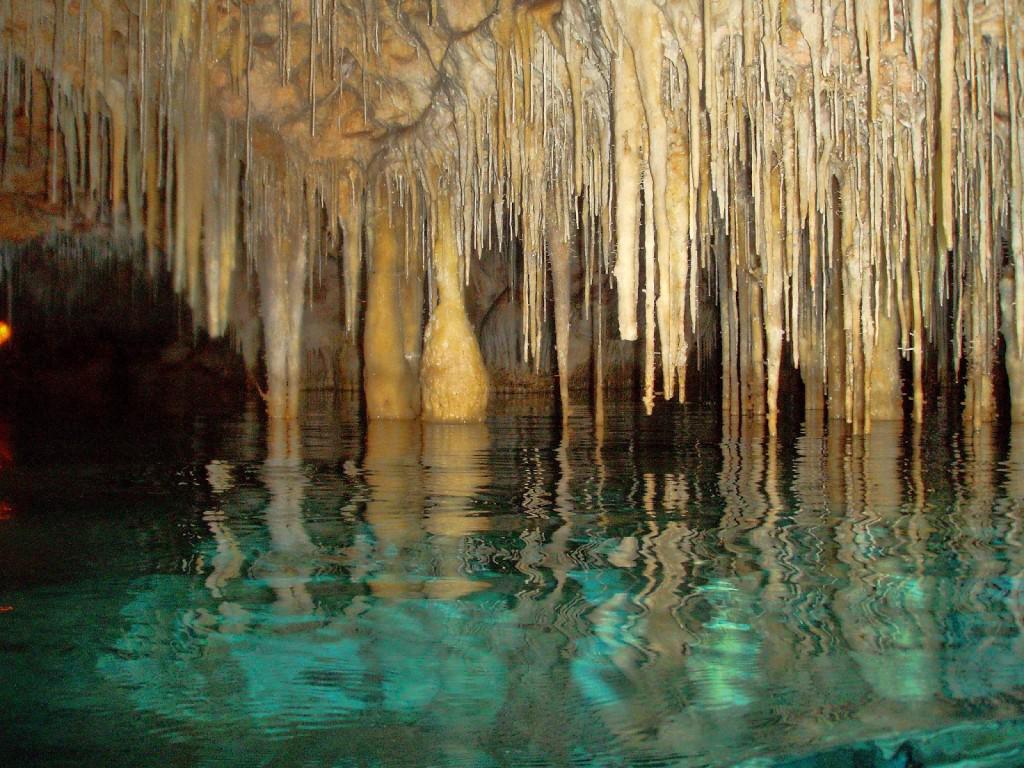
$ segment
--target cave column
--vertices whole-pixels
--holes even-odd
[[[408,345],[405,335],[410,332],[420,335],[419,322],[407,329],[403,315],[407,298],[405,282],[412,279],[419,281],[419,269],[406,277],[405,240],[407,211],[397,201],[390,199],[385,185],[379,183],[368,205],[368,232],[370,264],[367,274],[367,298],[363,347],[364,361],[363,377],[367,416],[372,419],[414,419],[420,414],[418,358],[407,354]]]
[[[565,233],[568,228],[564,220],[564,215],[555,215],[558,210],[556,196],[552,193],[549,198],[550,213],[547,222],[547,236],[554,297],[556,352],[561,410],[563,422],[567,422],[570,415],[569,371],[569,350],[571,299],[572,294],[570,261],[574,243],[566,239]]]
[[[815,413],[818,417],[824,413],[826,401],[825,374],[823,363],[822,337],[824,333],[819,317],[813,312],[805,312],[801,320],[798,337],[795,343],[799,344],[800,364],[800,373],[804,386],[805,414]]]
[[[450,191],[438,184],[432,195],[435,202],[432,266],[438,301],[432,312],[425,332],[421,372],[422,414],[424,420],[434,422],[479,422],[485,419],[489,386],[488,376],[476,336],[466,314],[460,278],[458,246],[451,212]]]
[[[883,304],[877,312],[875,320],[876,328],[870,367],[868,400],[867,407],[870,423],[878,421],[898,421],[903,419],[903,401],[901,381],[899,348],[900,340],[898,320],[894,306],[887,306]],[[879,292],[881,296],[887,295],[885,269],[879,269],[876,273],[877,279],[884,283]]]
[[[988,311],[986,304],[988,293],[979,283],[971,286],[971,296],[969,301],[971,330],[967,350],[967,373],[963,416],[965,424],[972,424],[974,431],[994,420],[996,411],[995,393],[993,380],[994,354],[994,323],[983,315]],[[1015,357],[1015,363],[1020,364],[1015,349],[1008,349],[1007,359]],[[1021,398],[1017,397],[1011,400],[1019,403]],[[1011,394],[1013,388],[1011,380]]]
[[[832,248],[826,257],[829,267],[823,276],[826,283],[824,291],[826,296],[824,324],[825,344],[825,384],[828,415],[830,420],[847,421],[846,382],[847,361],[845,308],[843,274],[843,251],[840,237],[831,237]],[[833,218],[831,226],[833,232],[840,232],[842,226],[838,190],[836,185],[832,191],[833,208],[831,214]]]
[[[304,217],[300,215],[303,200],[302,185],[296,180],[275,183],[273,173],[259,196],[266,196],[257,210],[265,217],[261,227],[266,236],[261,238],[258,272],[267,379],[266,399],[268,415],[272,418],[293,419],[297,417],[302,386],[302,332],[307,260],[307,230]]]
[[[1005,341],[1005,365],[1008,378],[1012,421],[1017,424],[1024,424],[1024,357],[1021,353],[1023,340],[1018,338],[1015,306],[1016,286],[1012,268],[1008,268],[999,282],[1001,325],[1000,329]]]

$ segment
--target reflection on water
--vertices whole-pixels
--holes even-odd
[[[664,409],[653,419],[610,407],[599,433],[581,418],[563,432],[556,418],[510,404],[486,425],[361,424],[327,403],[301,427],[261,423],[255,413],[178,427],[188,454],[140,457],[128,447],[99,467],[73,455],[67,465],[15,460],[21,445],[8,445],[0,479],[0,514],[0,657],[0,709],[13,716],[0,746],[49,763],[176,764],[453,765],[943,765],[970,758],[997,765],[1024,761],[1024,555],[1021,514],[1024,497],[1024,428],[1005,434],[879,424],[865,437],[811,420],[788,437],[771,438],[752,424],[719,423],[709,411]]]

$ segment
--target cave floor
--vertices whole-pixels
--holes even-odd
[[[268,426],[255,402],[192,415],[136,412],[101,419],[26,413],[0,419],[0,759],[4,765],[460,765],[884,766],[1019,765],[1024,759],[1024,431],[981,430],[967,436],[934,423],[917,430],[881,424],[866,438],[811,423],[784,426],[777,440],[722,425],[718,412],[705,406],[659,406],[650,419],[630,405],[610,406],[601,431],[581,409],[565,433],[549,407],[527,398],[500,398],[486,426],[364,423],[352,401],[311,396],[299,427]]]

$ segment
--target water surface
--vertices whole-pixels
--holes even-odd
[[[918,429],[881,425],[865,438],[817,423],[788,426],[777,440],[721,421],[711,408],[662,406],[648,419],[629,405],[610,409],[602,431],[581,414],[565,432],[551,411],[529,400],[501,400],[486,426],[361,423],[353,402],[314,399],[300,428],[267,427],[257,406],[163,418],[144,412],[98,421],[23,413],[0,423],[0,749],[10,765],[108,765],[801,766],[1021,765],[1024,761],[1024,432],[960,434],[935,422]]]

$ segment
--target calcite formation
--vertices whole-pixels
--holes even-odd
[[[258,276],[270,415],[295,415],[301,381],[298,340],[312,277],[326,258],[338,258],[345,278],[343,323],[357,337],[366,321],[365,372],[370,415],[455,420],[483,418],[488,384],[462,294],[479,259],[509,259],[522,313],[521,353],[536,360],[551,321],[563,384],[567,379],[569,303],[582,294],[586,313],[603,311],[602,276],[612,276],[620,337],[643,345],[643,401],[650,412],[657,397],[682,398],[708,306],[718,318],[724,412],[763,416],[776,431],[783,369],[799,371],[807,410],[824,410],[860,430],[902,415],[901,360],[914,420],[925,414],[925,369],[944,366],[965,380],[964,419],[979,425],[995,415],[994,370],[1006,365],[1014,415],[1024,414],[1024,145],[1022,0],[59,0],[0,0],[0,71],[4,236],[16,240],[49,226],[109,228],[111,235],[144,244],[153,270],[165,263],[199,323],[215,336],[231,329],[234,285],[247,271]],[[601,381],[601,336],[597,333],[595,380]]]

